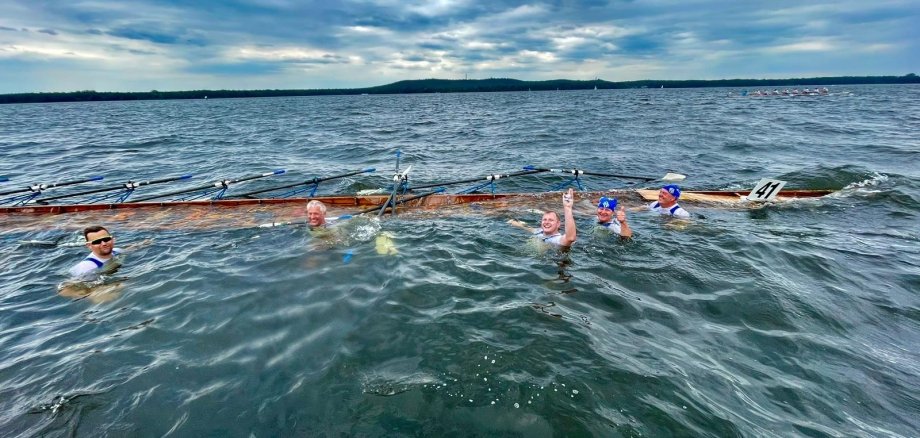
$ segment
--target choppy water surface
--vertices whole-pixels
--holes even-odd
[[[535,223],[540,216],[527,208],[446,210],[351,222],[343,235],[326,242],[297,227],[255,228],[251,224],[275,219],[260,212],[245,220],[219,211],[200,211],[197,222],[142,212],[108,221],[122,246],[153,239],[127,256],[99,299],[68,299],[56,293],[67,269],[84,255],[76,229],[101,216],[5,218],[0,230],[0,431],[7,436],[285,436],[289,435],[764,436],[917,436],[920,425],[920,221],[920,86],[835,87],[831,96],[804,98],[727,98],[727,90],[643,90],[92,103],[0,106],[0,174],[12,177],[0,191],[31,183],[103,174],[109,183],[193,173],[195,184],[285,167],[289,173],[270,182],[283,183],[372,166],[380,171],[320,186],[325,193],[386,186],[399,148],[416,184],[515,171],[528,164],[650,176],[674,170],[688,175],[684,188],[748,188],[763,176],[789,180],[788,188],[841,188],[831,197],[753,210],[686,204],[697,216],[688,226],[637,213],[629,216],[637,237],[627,244],[591,233],[591,200],[579,200],[580,239],[569,253],[542,252],[504,222],[512,216]],[[502,181],[498,190],[542,190],[561,180],[556,176]],[[589,189],[623,187],[623,180],[585,179]],[[389,232],[396,254],[380,251],[374,236]]]

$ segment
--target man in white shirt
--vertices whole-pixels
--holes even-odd
[[[690,214],[676,203],[679,198],[681,193],[679,186],[674,184],[670,184],[662,187],[659,192],[658,197],[658,201],[649,204],[648,209],[656,212],[662,215],[668,215],[674,217],[686,219],[690,218]]]
[[[80,262],[74,266],[69,271],[72,277],[79,278],[96,271],[102,267],[120,253],[120,249],[115,248],[115,239],[106,228],[97,225],[85,228],[83,232],[86,241],[85,245],[91,250],[90,254]]]
[[[575,242],[577,236],[575,222],[573,214],[574,196],[574,190],[570,188],[563,196],[563,204],[565,223],[564,233],[558,232],[562,224],[557,213],[551,210],[544,212],[539,228],[533,229],[529,228],[526,224],[518,220],[512,219],[508,221],[509,224],[532,232],[534,237],[545,243],[564,247],[568,247]]]

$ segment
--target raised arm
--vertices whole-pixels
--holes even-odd
[[[626,211],[624,207],[620,206],[616,214],[617,220],[620,224],[620,236],[625,239],[626,238],[630,238],[633,234],[631,229],[627,222]]]
[[[565,226],[565,233],[560,242],[561,246],[569,246],[574,243],[577,237],[577,231],[573,213],[574,197],[574,191],[571,187],[563,196],[563,203]]]

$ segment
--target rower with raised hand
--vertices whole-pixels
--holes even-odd
[[[540,227],[535,229],[528,227],[524,222],[514,219],[510,219],[508,223],[516,227],[532,232],[534,238],[548,244],[557,245],[563,247],[568,247],[577,240],[577,232],[573,213],[574,197],[574,189],[570,188],[563,195],[563,204],[565,229],[563,234],[559,230],[562,224],[557,213],[552,210],[545,211],[542,217]]]
[[[633,233],[627,222],[625,210],[623,206],[617,207],[618,202],[616,198],[601,197],[598,203],[597,212],[597,228],[616,234],[622,238],[626,239],[631,237]]]
[[[691,214],[678,205],[677,201],[681,195],[681,191],[678,185],[674,184],[664,185],[659,191],[658,196],[658,201],[648,204],[647,208],[660,214],[684,219],[689,219]]]

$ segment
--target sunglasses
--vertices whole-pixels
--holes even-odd
[[[91,246],[92,245],[98,245],[102,243],[110,242],[113,238],[112,236],[108,236],[100,238],[90,241]]]

